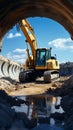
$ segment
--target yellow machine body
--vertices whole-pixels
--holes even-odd
[[[27,71],[28,69],[28,71],[32,69],[36,71],[40,74],[38,75],[42,75],[39,73],[40,71],[41,73],[45,71],[50,71],[48,70],[52,71],[55,70],[59,70],[60,68],[59,62],[57,61],[56,57],[52,57],[51,54],[51,47],[50,49],[44,48],[38,48],[38,43],[37,45],[36,37],[35,37],[33,29],[29,23],[26,19],[24,19],[20,21],[19,24],[20,27],[26,38],[26,39],[27,47],[28,45],[28,43],[31,49],[32,55],[30,55],[28,47],[26,49],[28,56],[27,60],[26,58],[25,68],[23,68]],[[36,73],[35,74],[36,76]]]

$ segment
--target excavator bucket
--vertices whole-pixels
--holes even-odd
[[[22,68],[22,66],[17,63],[7,59],[1,56],[0,57],[0,78],[5,77],[9,77],[13,79],[18,80],[19,78],[19,74]]]

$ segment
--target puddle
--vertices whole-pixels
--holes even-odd
[[[19,107],[15,106],[11,107],[14,108],[16,112],[25,112],[27,116],[29,119],[36,118],[37,118],[37,124],[44,122],[42,123],[48,123],[52,125],[56,124],[55,123],[55,119],[51,118],[50,115],[56,113],[54,112],[62,113],[64,112],[61,106],[60,105],[61,97],[55,97],[50,95],[42,94],[43,95],[39,95],[25,96],[21,96],[17,97],[17,99],[19,98],[23,100],[25,100],[26,104],[21,104],[21,106]]]

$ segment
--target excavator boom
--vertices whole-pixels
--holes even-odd
[[[19,26],[20,26],[22,31],[24,34],[26,38],[26,42],[29,43],[31,44],[29,44],[32,52],[33,59],[35,62],[36,56],[35,51],[38,47],[35,35],[34,36],[34,32],[33,29],[29,23],[26,19],[24,19],[19,22]]]

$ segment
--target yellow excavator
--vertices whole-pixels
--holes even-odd
[[[51,56],[51,48],[47,49],[48,48],[38,48],[38,46],[36,38],[34,34],[34,31],[32,27],[26,19],[24,19],[20,21],[19,24],[20,27],[26,38],[26,42],[28,46],[29,43],[31,49],[32,55],[30,55],[28,47],[27,46],[26,52],[27,50],[28,58],[27,57],[26,62],[24,66],[24,70],[20,72],[19,77],[19,81],[23,83],[30,81],[34,81],[37,77],[39,77],[43,76],[44,80],[44,82],[51,82],[52,80],[53,79],[59,77],[59,71],[60,67],[59,63],[56,58],[55,56]]]

